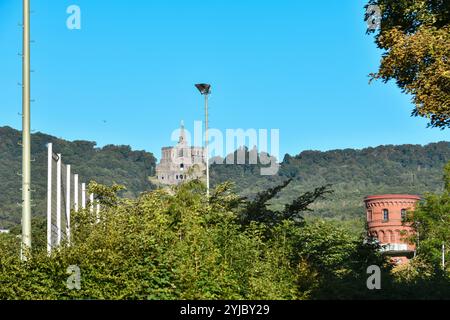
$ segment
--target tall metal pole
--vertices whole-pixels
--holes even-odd
[[[48,254],[51,254],[52,244],[51,236],[52,232],[52,170],[53,154],[52,143],[48,143],[48,164],[47,197],[47,250]]]
[[[89,197],[90,206],[89,210],[90,208],[90,213],[93,213],[94,209],[94,195],[92,192]]]
[[[82,183],[82,195],[81,193],[82,201],[82,209],[85,209],[86,207],[86,184],[84,183]]]
[[[417,247],[416,249],[418,250],[420,246],[420,233],[419,229],[420,225],[420,222],[417,222]]]
[[[75,212],[78,212],[79,210],[79,181],[78,183],[79,178],[78,174],[74,174],[74,208]]]
[[[70,247],[71,235],[71,165],[67,165],[66,168],[66,209],[65,207],[66,215],[66,233],[67,243]]]
[[[208,130],[208,96],[210,93],[211,85],[209,84],[204,83],[200,83],[195,85],[201,94],[205,96],[205,150],[206,154],[205,158],[206,162],[206,178],[207,194],[207,198],[209,198],[210,193],[209,172],[209,148],[208,143],[209,145]]]
[[[23,0],[23,43],[22,78],[23,78],[22,99],[22,183],[22,252],[31,252],[31,166],[31,153],[30,120],[30,0]],[[20,259],[25,260],[27,259],[27,255],[22,254]]]
[[[205,96],[205,142],[206,162],[206,177],[207,195],[208,199],[209,197],[210,192],[210,188],[209,165],[209,151],[208,144],[209,140],[208,135],[208,93],[206,93]]]
[[[58,247],[60,245],[62,236],[61,223],[61,212],[62,208],[61,207],[62,197],[61,193],[62,179],[61,174],[62,160],[62,156],[61,154],[57,154],[58,158],[57,165],[57,182],[56,189],[57,187],[56,194],[56,212],[57,236],[57,240],[56,242]]]
[[[96,207],[96,219],[97,217],[96,223],[99,223],[100,221],[100,203],[97,202]]]

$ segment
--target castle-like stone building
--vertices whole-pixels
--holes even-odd
[[[186,181],[203,177],[206,166],[205,156],[203,147],[189,146],[186,139],[186,135],[183,122],[181,124],[179,140],[176,146],[172,147],[162,147],[162,155],[160,163],[156,167],[156,176],[158,183],[166,185],[176,185]]]
[[[379,240],[384,254],[391,257],[391,261],[397,264],[401,264],[407,262],[410,258],[414,256],[415,249],[415,245],[407,242],[406,238],[414,232],[409,223],[405,222],[408,213],[414,210],[417,203],[421,198],[416,195],[398,194],[385,194],[383,195],[372,195],[364,198],[366,210],[366,216],[368,227],[368,233]]]

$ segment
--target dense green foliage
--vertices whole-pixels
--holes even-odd
[[[195,180],[168,191],[160,190],[145,193],[136,199],[125,199],[115,196],[118,186],[112,189],[92,183],[89,191],[95,191],[103,205],[100,222],[96,224],[96,217],[87,210],[74,213],[72,246],[63,246],[48,257],[44,248],[34,248],[32,257],[25,263],[18,260],[18,242],[14,235],[0,235],[0,299],[307,299],[450,298],[450,280],[447,274],[435,275],[422,282],[422,274],[416,271],[429,268],[428,264],[421,265],[422,269],[402,270],[391,273],[391,269],[378,252],[376,243],[370,240],[366,242],[343,229],[324,221],[302,222],[287,213],[283,218],[266,220],[257,215],[249,215],[248,209],[257,207],[254,201],[242,199],[230,189],[230,184],[219,185],[212,193],[210,200],[206,201],[204,185]],[[366,283],[368,276],[366,268],[371,265],[381,266],[381,290],[368,290]],[[67,269],[70,265],[79,267],[81,273],[80,290],[69,289],[70,278]],[[295,201],[285,207],[300,213],[308,209],[308,205],[301,207],[295,204],[306,201]],[[298,198],[313,200],[315,196],[312,192]],[[277,216],[276,212],[264,211],[261,215]],[[255,201],[262,202],[262,194]],[[268,191],[266,195],[275,193]]]
[[[72,165],[72,170],[78,173],[83,182],[94,180],[100,183],[109,184],[118,183],[125,186],[127,190],[122,194],[130,197],[138,196],[140,192],[152,189],[152,186],[148,180],[148,176],[153,174],[155,167],[156,160],[152,154],[142,151],[132,151],[129,146],[106,146],[102,148],[96,148],[94,142],[82,141],[69,142],[58,138],[40,133],[32,134],[32,157],[36,160],[32,162],[33,206],[34,215],[44,215],[46,208],[47,160],[47,143],[53,143],[54,153],[62,153],[64,163]],[[0,192],[0,228],[8,228],[20,222],[20,216],[21,208],[17,205],[20,201],[21,177],[17,175],[21,170],[21,148],[19,144],[21,140],[20,132],[9,127],[0,127],[0,181],[2,185],[2,192]]]
[[[416,230],[416,233],[411,240],[420,244],[417,251],[423,256],[426,261],[435,266],[441,265],[442,253],[442,246],[444,243],[445,261],[445,269],[450,270],[450,181],[450,161],[445,168],[444,180],[445,182],[445,191],[441,194],[427,194],[424,200],[409,218]]]
[[[376,45],[384,51],[378,73],[372,75],[372,79],[381,79],[386,82],[390,80],[395,80],[398,86],[406,93],[412,95],[415,106],[412,115],[425,117],[429,119],[429,124],[434,127],[450,128],[450,2],[446,0],[370,0],[369,5],[377,5],[381,12],[380,29],[368,31],[376,33]],[[365,18],[373,19],[373,15]]]

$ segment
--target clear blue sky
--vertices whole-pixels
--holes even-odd
[[[249,0],[216,0],[202,1],[180,0],[163,1],[149,0],[110,1],[88,0],[32,0],[32,19],[32,67],[35,71],[32,76],[32,129],[71,140],[78,139],[97,141],[100,146],[107,144],[130,144],[133,148],[149,150],[159,157],[161,145],[172,145],[170,134],[184,118],[187,129],[192,129],[194,120],[203,119],[202,100],[193,85],[198,82],[209,82],[214,85],[211,100],[211,126],[223,130],[230,128],[280,129],[281,156],[285,153],[296,154],[305,149],[326,150],[340,148],[359,148],[383,144],[426,143],[450,139],[450,132],[426,128],[426,120],[410,117],[412,106],[409,99],[394,84],[368,83],[368,74],[377,70],[381,52],[375,47],[372,36],[365,35],[363,0],[325,1],[283,0],[271,1]],[[0,124],[21,129],[21,90],[17,83],[21,81],[21,28],[17,25],[21,20],[21,0],[0,0]],[[82,10],[82,30],[66,29],[66,7],[77,4]]]

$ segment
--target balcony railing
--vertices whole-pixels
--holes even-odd
[[[382,252],[395,251],[408,251],[408,246],[407,244],[397,243],[387,243],[389,244],[385,244],[381,245],[381,250]]]

